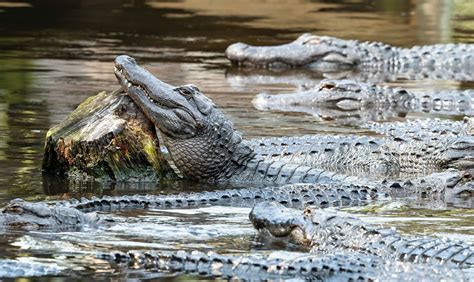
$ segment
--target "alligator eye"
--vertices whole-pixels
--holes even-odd
[[[190,87],[185,86],[179,87],[175,89],[177,91],[183,96],[186,98],[188,98],[192,97],[193,92],[192,91],[192,90],[188,88]]]
[[[181,92],[185,95],[191,95],[191,92],[187,89],[182,89]]]
[[[323,84],[320,88],[321,90],[325,89],[329,90],[335,88],[336,86],[335,84],[331,83],[327,83]]]

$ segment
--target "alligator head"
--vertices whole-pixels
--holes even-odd
[[[231,45],[226,49],[225,53],[228,59],[233,63],[239,65],[247,65],[260,67],[279,68],[284,68],[307,65],[312,69],[327,72],[351,69],[356,66],[363,60],[362,56],[363,52],[356,50],[358,46],[357,41],[352,41],[340,39],[332,37],[311,35],[307,33],[302,35],[294,41],[290,43],[277,46],[253,46],[242,43],[236,43]]]
[[[241,143],[241,134],[234,129],[232,122],[225,117],[221,111],[217,109],[212,101],[202,94],[200,90],[194,85],[187,85],[176,87],[161,81],[145,69],[139,66],[134,59],[123,54],[115,59],[115,74],[123,89],[155,125],[158,129],[175,165],[185,177],[194,179],[217,180],[223,175],[234,170],[239,166],[245,163],[254,156],[253,151],[247,146]]]
[[[296,210],[286,208],[282,205],[276,202],[262,202],[255,205],[249,215],[249,218],[255,229],[273,237],[286,239],[293,243],[307,247],[311,245],[312,236],[311,232],[308,232],[308,226],[311,230],[311,219],[301,214],[301,212]]]
[[[8,203],[0,212],[0,226],[4,226],[13,228],[30,229],[52,228],[56,229],[75,228],[82,228],[86,224],[92,224],[100,221],[96,214],[85,214],[73,208],[50,206],[45,203],[40,203],[28,202],[21,199],[16,199]]]
[[[254,206],[249,216],[250,220],[255,228],[262,234],[274,238],[281,238],[305,248],[314,250],[321,246],[325,248],[334,246],[342,242],[346,238],[348,242],[352,240],[349,236],[354,236],[356,232],[360,231],[360,234],[366,234],[368,231],[374,234],[378,233],[373,229],[368,230],[362,222],[358,218],[352,217],[346,214],[341,215],[335,212],[320,210],[307,207],[303,212],[294,209],[288,208],[276,202],[262,202]],[[351,231],[346,234],[345,231]]]

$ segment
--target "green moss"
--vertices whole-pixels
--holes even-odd
[[[150,139],[151,138],[147,138],[143,141],[144,145],[143,148],[148,160],[153,166],[156,170],[160,170],[161,155],[157,150],[154,140]]]

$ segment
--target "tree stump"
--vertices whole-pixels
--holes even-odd
[[[173,172],[160,152],[159,143],[154,126],[144,115],[128,96],[119,89],[110,93],[102,92],[87,99],[63,121],[49,130],[46,137],[44,157],[42,166],[45,173],[66,176],[71,179],[91,180],[134,181],[156,181],[161,178],[171,176]]]

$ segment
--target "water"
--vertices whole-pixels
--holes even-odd
[[[321,132],[334,133],[365,133],[356,127],[339,125],[302,114],[286,114],[256,111],[251,104],[252,98],[259,92],[280,93],[292,91],[308,81],[306,73],[297,72],[283,79],[265,73],[266,82],[253,79],[257,73],[246,73],[231,67],[222,53],[228,45],[237,41],[260,45],[281,44],[292,40],[304,32],[364,40],[379,41],[400,46],[456,42],[474,43],[474,6],[469,0],[459,1],[438,0],[434,1],[263,1],[241,0],[228,1],[198,0],[172,1],[131,1],[108,0],[0,2],[0,206],[12,198],[22,197],[31,200],[56,199],[107,194],[164,193],[210,188],[187,183],[165,186],[152,183],[138,187],[122,185],[71,184],[63,180],[42,176],[41,167],[45,134],[49,128],[60,122],[84,99],[101,91],[116,89],[118,85],[112,71],[114,57],[128,53],[164,81],[176,85],[194,83],[223,110],[246,137],[301,135]],[[84,256],[92,260],[86,264],[82,259],[68,260],[67,268],[93,277],[121,277],[129,275],[91,258],[90,249],[136,248],[160,248],[163,243],[175,248],[181,246],[236,252],[260,248],[246,219],[246,211],[238,210],[215,219],[221,213],[214,211],[197,211],[191,216],[178,212],[170,214],[152,211],[137,215],[120,215],[127,219],[138,217],[153,218],[152,227],[161,228],[163,221],[184,223],[167,225],[165,231],[151,228],[150,233],[193,231],[199,237],[206,233],[198,225],[208,221],[216,237],[203,239],[183,236],[183,243],[128,233],[117,235],[113,230],[106,230],[107,237],[84,241],[84,234],[30,235],[10,234],[1,239],[0,257],[15,257],[19,255],[41,258],[53,257],[57,263],[62,257],[41,244],[41,237],[53,236],[59,242],[71,244],[67,252],[80,258]],[[472,240],[472,213],[460,209],[450,213],[425,215],[434,218],[435,222],[410,221],[414,227],[423,222],[434,235],[449,232],[454,236]],[[387,84],[418,90],[474,88],[474,82],[397,80]],[[395,213],[381,210],[378,217],[388,216],[405,217],[425,214],[415,208]],[[407,221],[389,223],[410,232]],[[309,78],[310,83],[317,83],[321,76]],[[445,218],[454,220],[448,224],[441,224]],[[235,235],[230,237],[224,230],[232,230]],[[230,221],[236,217],[241,226]],[[44,244],[51,246],[48,237]]]

